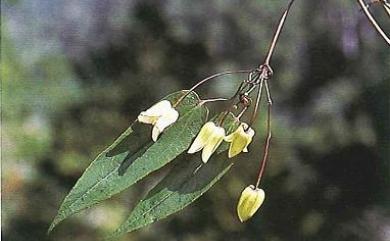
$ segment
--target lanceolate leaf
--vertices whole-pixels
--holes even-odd
[[[224,144],[218,150],[215,158],[212,157],[207,163],[202,165],[200,157],[196,160],[183,160],[173,168],[161,182],[149,192],[145,198],[138,203],[128,218],[109,239],[113,239],[122,234],[133,231],[145,226],[176,212],[182,209],[193,202],[214,185],[231,167],[234,163],[228,159],[226,153],[220,153],[227,150],[228,145]],[[223,123],[228,133],[232,132],[238,125],[237,120],[230,114]]]
[[[116,194],[127,188],[141,179],[150,173],[164,166],[188,148],[192,140],[203,124],[208,112],[206,107],[198,105],[199,101],[199,97],[193,92],[188,95],[179,105],[177,108],[180,114],[178,121],[166,130],[155,143],[151,139],[151,126],[136,122],[131,125],[115,142],[100,154],[97,157],[85,171],[63,202],[57,215],[50,226],[49,232],[60,222],[71,215],[91,206]],[[181,91],[172,94],[163,99],[171,100],[171,103],[175,103],[185,92]]]

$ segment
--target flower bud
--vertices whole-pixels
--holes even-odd
[[[265,193],[262,189],[256,188],[252,185],[246,187],[241,194],[237,207],[237,210],[238,216],[241,222],[244,222],[251,218],[259,208],[262,204],[265,198]]]

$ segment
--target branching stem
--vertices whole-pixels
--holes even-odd
[[[263,155],[261,161],[256,183],[256,188],[258,188],[264,173],[268,158],[269,154],[271,139],[272,138],[271,117],[272,105],[273,103],[269,87],[268,82],[273,76],[273,71],[270,66],[270,62],[282,30],[284,26],[289,12],[291,7],[295,0],[290,0],[285,11],[283,13],[279,21],[279,23],[272,40],[266,57],[263,64],[258,67],[261,71],[260,78],[260,83],[259,90],[254,113],[252,117],[251,123],[253,125],[254,117],[257,113],[257,109],[259,108],[259,103],[261,99],[261,92],[264,84],[264,86],[267,98],[267,112],[266,131],[267,133],[264,146]]]

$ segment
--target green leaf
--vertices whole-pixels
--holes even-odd
[[[134,122],[114,143],[101,153],[96,158],[85,171],[63,202],[49,229],[49,232],[60,222],[71,215],[76,213],[83,209],[87,208],[120,192],[138,181],[150,173],[164,166],[188,148],[191,142],[205,121],[208,111],[206,107],[198,105],[199,99],[196,93],[192,92],[175,108],[179,111],[180,116],[177,122],[165,130],[158,140],[154,143],[151,139],[151,125]],[[180,91],[172,94],[164,98],[174,103],[186,92]]]
[[[181,210],[188,205],[193,202],[209,189],[230,169],[233,164],[232,159],[227,158],[226,153],[221,153],[229,148],[226,142],[217,149],[217,157],[213,158],[203,165],[199,157],[196,161],[181,160],[156,187],[151,190],[144,199],[139,202],[132,212],[129,217],[108,239],[113,239],[127,232],[131,232]],[[224,122],[224,126],[228,133],[231,133],[239,124],[235,117],[229,114]]]

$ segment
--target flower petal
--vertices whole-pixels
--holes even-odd
[[[248,128],[245,132],[246,134],[252,138],[255,134],[255,132],[252,128]]]
[[[174,110],[171,104],[168,100],[164,100],[157,103],[145,111],[143,111],[139,114],[138,119],[139,122],[143,123],[150,124],[154,125],[158,120],[161,116],[165,115],[165,114],[173,109]]]
[[[161,132],[163,132],[165,128],[177,121],[179,114],[172,106],[168,100],[164,100],[157,103],[151,107],[147,110],[140,113],[138,117],[138,121],[142,123],[151,124],[155,126],[152,130],[152,137],[153,141],[157,141],[158,138]]]
[[[155,143],[156,142],[158,138],[161,133],[160,129],[156,126],[154,126],[152,130],[152,139]]]
[[[202,160],[204,163],[208,163],[207,162],[211,156],[219,146],[222,142],[225,136],[225,130],[221,127],[215,127],[212,131],[211,135],[210,136],[207,140],[207,142],[202,152]]]
[[[145,111],[145,115],[152,116],[161,116],[168,111],[173,108],[171,104],[168,100],[163,100],[155,104]]]
[[[215,126],[216,125],[212,122],[209,122],[205,123],[199,132],[197,136],[191,146],[187,152],[191,154],[199,151],[205,146],[206,142],[207,138],[208,139],[211,132]]]
[[[172,107],[172,109],[165,113],[164,114],[164,115],[159,118],[155,124],[155,125],[160,131],[161,132],[167,127],[174,123],[175,123],[179,116],[179,113],[175,110]]]
[[[244,149],[243,148],[243,152],[248,152],[248,147],[249,145],[252,141],[254,134],[255,136],[255,131],[251,128],[250,128],[246,131],[247,137],[247,143]]]
[[[265,193],[262,189],[256,188],[252,185],[250,185],[244,189],[240,197],[237,207],[237,213],[239,218],[241,222],[243,222],[251,218],[259,208],[262,204],[265,198]]]
[[[250,144],[255,133],[253,129],[247,127],[249,126],[245,123],[241,123],[241,125],[231,134],[225,138],[225,141],[230,142],[231,142],[229,149],[228,155],[229,159],[237,155],[242,152],[248,152],[247,146]]]
[[[231,158],[239,154],[240,153],[245,149],[248,144],[246,136],[241,136],[237,135],[235,139],[231,142],[228,154],[228,157]]]

